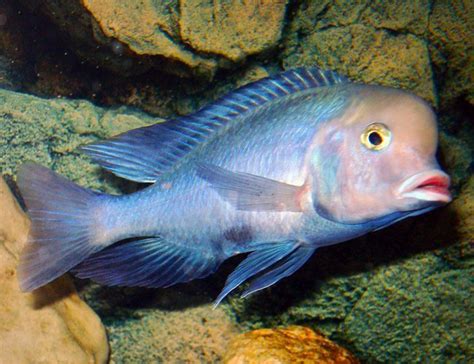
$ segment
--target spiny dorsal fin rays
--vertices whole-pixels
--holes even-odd
[[[249,84],[221,98],[192,115],[180,117],[166,122],[132,130],[105,141],[81,147],[82,151],[88,155],[96,162],[106,169],[121,177],[138,182],[154,183],[161,174],[168,171],[182,158],[192,151],[196,146],[212,137],[221,128],[237,120],[242,116],[271,101],[298,92],[313,88],[349,82],[345,78],[332,71],[323,71],[316,68],[298,68]]]

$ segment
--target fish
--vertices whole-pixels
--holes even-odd
[[[32,222],[28,240],[21,255],[18,271],[20,288],[24,291],[32,291],[69,272],[80,278],[111,286],[165,287],[209,276],[228,258],[239,255],[244,257],[228,277],[215,305],[245,282],[242,298],[269,287],[298,270],[318,248],[344,242],[383,228],[404,219],[425,213],[450,202],[450,178],[440,167],[436,159],[438,133],[435,113],[425,100],[406,91],[388,87],[355,83],[333,71],[308,66],[285,71],[239,88],[192,114],[126,132],[106,140],[82,146],[81,151],[106,170],[122,178],[147,185],[136,192],[123,195],[111,195],[84,188],[40,165],[29,162],[19,167],[18,184]]]

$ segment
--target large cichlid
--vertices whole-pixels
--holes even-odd
[[[352,83],[335,73],[311,68],[299,68],[250,84],[222,98],[194,114],[151,126],[132,130],[108,140],[82,148],[94,161],[118,176],[137,182],[150,183],[148,187],[129,195],[113,196],[85,189],[38,165],[28,163],[20,168],[18,182],[32,221],[30,236],[21,258],[19,272],[21,289],[31,291],[70,271],[81,278],[88,278],[105,285],[163,287],[204,277],[214,272],[224,260],[238,254],[249,253],[228,278],[216,304],[244,281],[254,277],[243,296],[272,285],[300,268],[318,247],[339,243],[387,226],[407,217],[422,214],[450,201],[449,178],[439,167],[435,158],[438,137],[435,116],[428,104],[418,97],[397,89]]]

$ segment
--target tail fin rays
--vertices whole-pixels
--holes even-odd
[[[27,207],[32,222],[29,239],[22,253],[18,271],[21,290],[26,291],[31,291],[46,284],[65,273],[95,252],[103,248],[102,244],[94,244],[95,223],[91,212],[99,195],[93,191],[85,189],[62,177],[50,170],[37,164],[28,163],[21,166],[18,176],[18,184]]]

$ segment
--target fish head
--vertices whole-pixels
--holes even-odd
[[[429,105],[420,98],[402,91],[389,88],[359,85],[350,105],[342,115],[325,123],[318,130],[315,136],[309,162],[312,187],[312,202],[317,213],[325,218],[342,223],[356,224],[369,222],[395,213],[406,212],[406,216],[416,214],[416,211],[426,211],[451,201],[449,176],[439,168],[435,155],[437,148],[438,134],[435,114]]]

